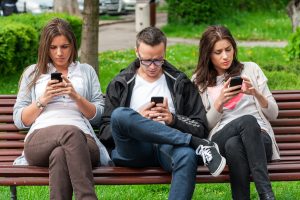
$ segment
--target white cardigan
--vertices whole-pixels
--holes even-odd
[[[257,109],[262,119],[268,127],[268,133],[272,141],[272,149],[273,151],[272,160],[280,160],[279,150],[275,138],[273,130],[270,124],[269,120],[273,120],[277,118],[278,114],[278,107],[276,102],[272,94],[267,85],[267,79],[263,72],[257,64],[253,62],[243,62],[244,68],[241,74],[249,78],[253,86],[267,98],[268,104],[268,108],[262,108],[256,98],[254,98]],[[213,105],[213,101],[209,98],[207,94],[207,90],[202,91],[199,87],[200,94],[204,105],[207,112],[206,117],[207,115],[208,124],[210,132],[209,135],[209,140],[215,134],[223,114],[218,112]]]

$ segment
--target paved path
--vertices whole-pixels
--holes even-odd
[[[135,44],[135,38],[136,34],[135,27],[134,14],[126,16],[123,20],[113,21],[100,21],[99,34],[99,52],[111,50],[122,50],[134,48]],[[279,42],[273,41],[275,42],[269,41],[238,41],[238,46],[252,47],[256,46],[271,47],[283,47],[287,45],[287,42],[283,41]],[[171,38],[169,36],[168,41],[168,45],[173,45],[178,43],[189,44],[194,44],[198,45],[199,41],[198,39]],[[161,27],[166,24],[167,20],[167,15],[164,13],[158,13],[156,19],[157,23],[156,26]]]

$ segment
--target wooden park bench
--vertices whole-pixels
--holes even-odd
[[[0,186],[10,186],[11,192],[11,199],[16,199],[16,186],[45,185],[49,185],[49,173],[47,168],[28,166],[13,166],[12,164],[15,158],[22,154],[24,143],[24,139],[26,131],[17,129],[13,123],[13,106],[16,99],[16,95],[0,95]],[[280,109],[278,119],[271,122],[273,128],[275,133],[281,156],[281,160],[277,162],[273,162],[268,165],[269,174],[272,181],[289,181],[300,180],[300,90],[287,90],[283,91],[272,91]],[[158,167],[144,168],[140,169],[120,167],[98,167],[93,170],[95,184],[100,185],[142,184],[168,184],[171,180],[171,175]],[[221,183],[229,181],[228,168],[226,167],[219,177],[215,177],[211,176],[206,167],[198,166],[197,183]]]

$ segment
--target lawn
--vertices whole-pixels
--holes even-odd
[[[298,75],[300,74],[300,66],[297,61],[291,62],[287,61],[285,50],[283,48],[259,47],[240,47],[238,50],[238,56],[241,61],[253,61],[259,64],[265,73],[269,80],[269,86],[272,90],[287,89],[300,89],[300,80]],[[105,92],[107,86],[110,81],[120,70],[128,65],[132,61],[135,59],[135,54],[133,50],[128,50],[124,51],[109,51],[101,53],[99,57],[100,61],[99,72],[100,70],[100,80],[102,91]],[[191,77],[196,66],[198,50],[196,45],[185,45],[179,44],[168,47],[167,54],[167,60]],[[0,94],[16,94],[18,87],[18,80],[21,74],[20,72],[11,75],[1,76],[0,81]]]
[[[218,20],[214,24],[221,24],[227,26],[231,31],[234,36],[239,40],[265,40],[280,41],[287,40],[292,30],[291,26],[291,22],[285,10],[281,9],[283,10],[263,12],[262,11],[252,12],[246,12],[237,11],[228,16]],[[170,24],[162,28],[168,37],[176,37],[195,38],[199,38],[204,29],[209,25],[207,24],[192,25],[186,24]]]

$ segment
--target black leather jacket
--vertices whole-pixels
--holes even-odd
[[[200,96],[196,88],[184,73],[181,72],[169,63],[166,60],[162,66],[164,71],[169,89],[173,100],[176,114],[175,113],[173,123],[169,126],[177,129],[185,133],[189,133],[200,138],[206,138],[208,135],[208,128],[205,110]],[[114,149],[114,144],[111,132],[110,123],[110,118],[114,109],[118,107],[129,107],[133,88],[135,83],[136,71],[139,67],[140,64],[138,58],[113,79],[108,86],[106,93],[104,113],[102,115],[98,137],[105,146],[110,150]]]

